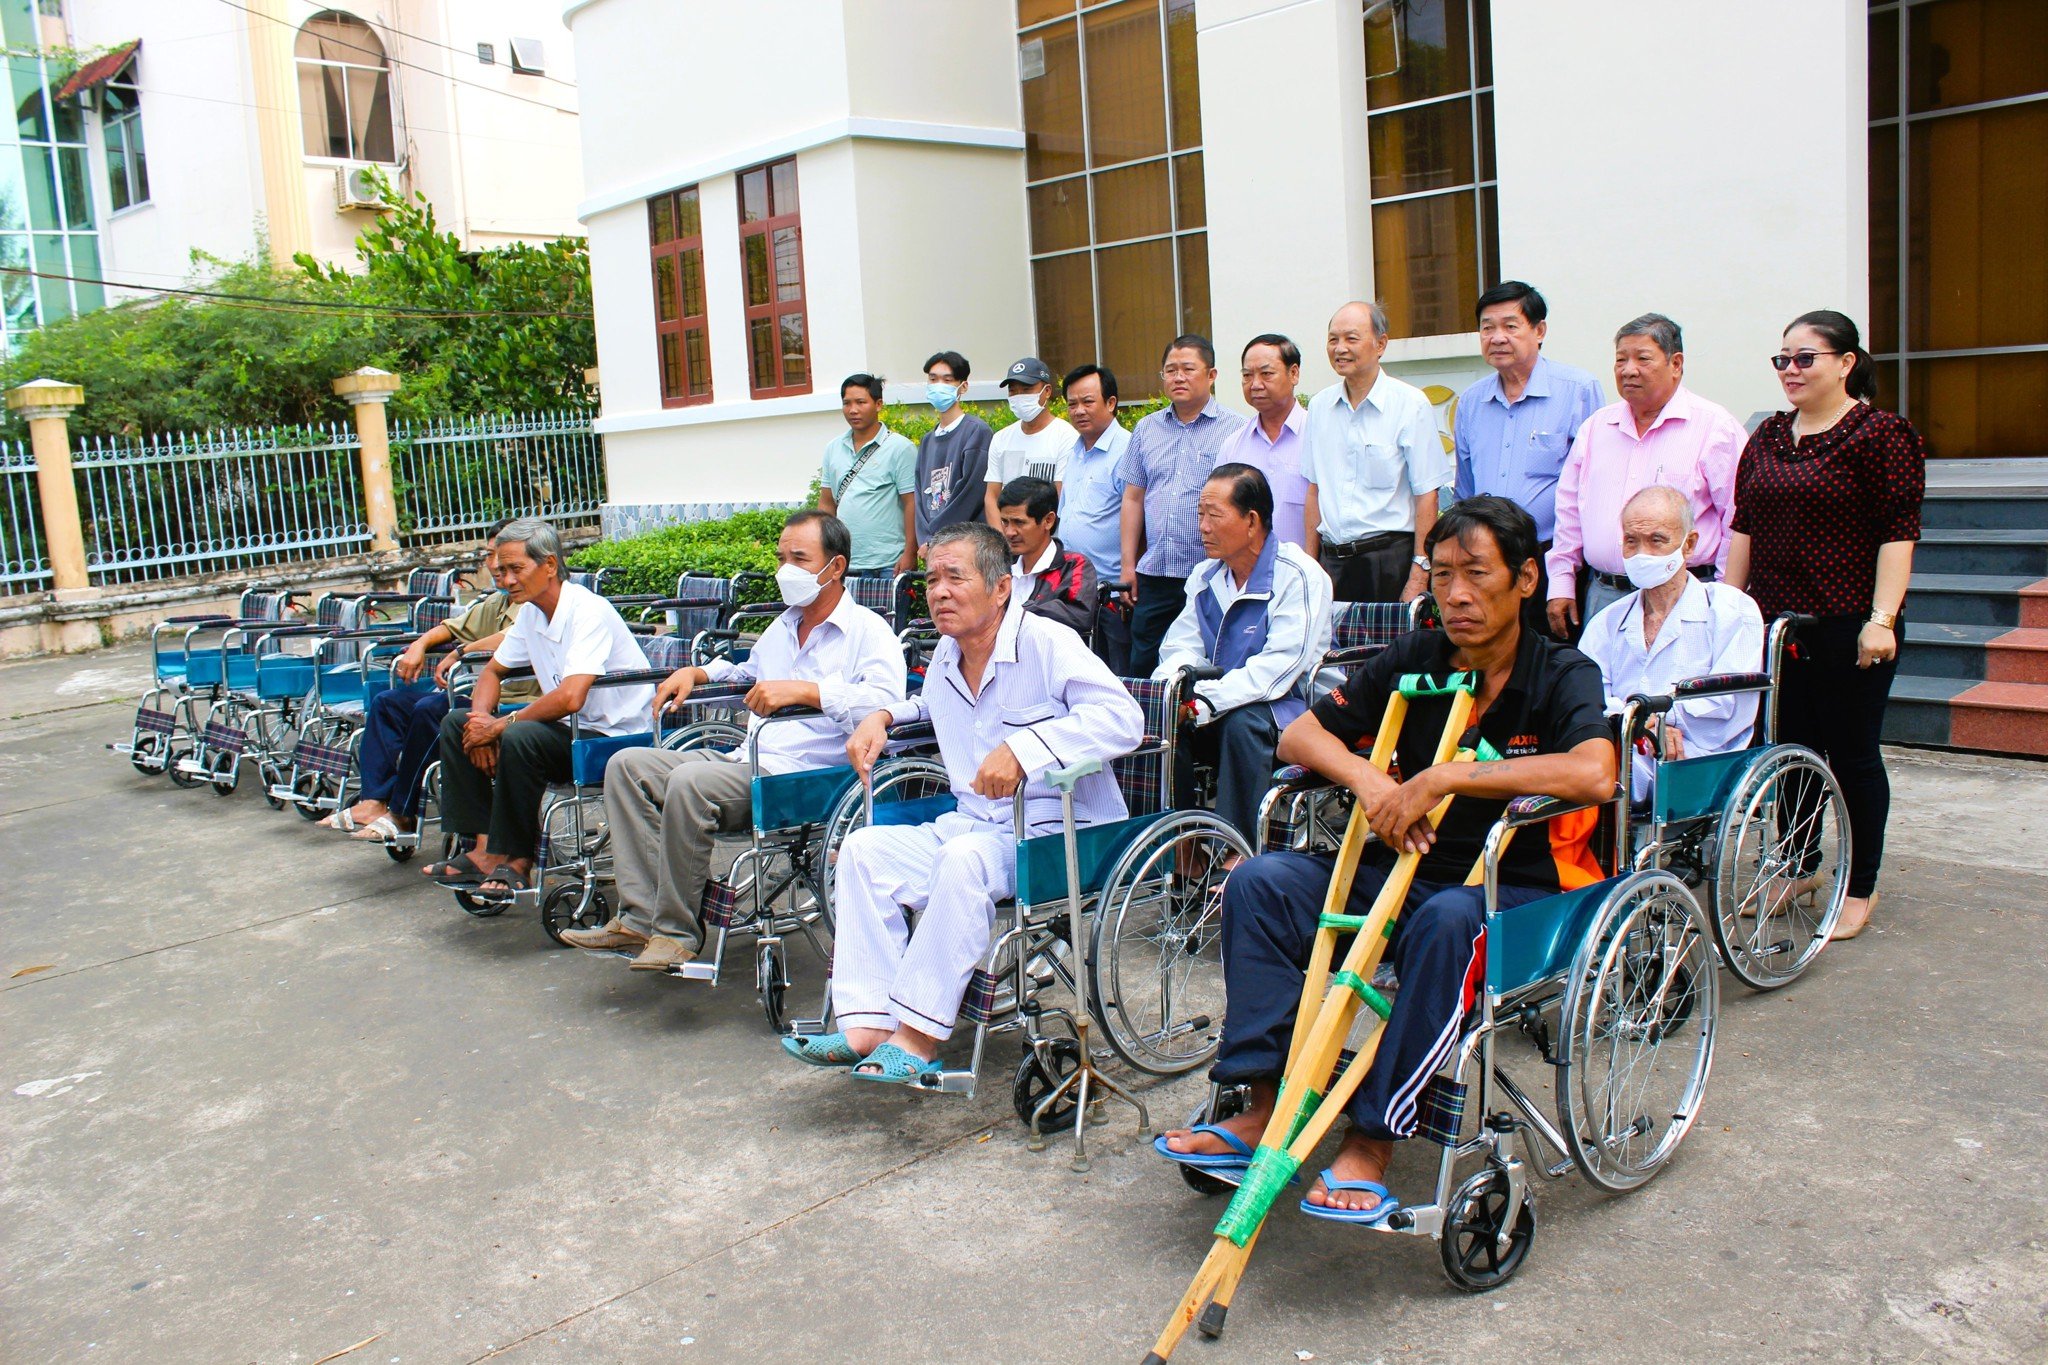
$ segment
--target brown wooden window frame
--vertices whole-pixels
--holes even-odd
[[[792,156],[743,169],[735,175],[744,314],[748,349],[748,380],[751,396],[759,400],[810,394],[814,385],[803,261],[796,158]],[[776,280],[775,242],[778,232],[790,231],[794,247],[794,295],[781,298],[782,284]],[[801,339],[803,372],[800,381],[789,380],[786,354],[780,341],[784,328],[793,318]],[[767,272],[767,299],[762,303],[753,302],[748,253],[751,240],[762,239],[763,265]],[[775,382],[764,386],[757,382],[760,364],[757,341],[757,324],[766,320],[775,349],[772,374]],[[759,176],[761,216],[749,219],[749,177]],[[778,172],[786,168],[788,205],[782,204],[777,190]]]
[[[713,391],[704,269],[700,186],[693,183],[647,200],[650,248],[650,285],[654,301],[657,370],[665,409],[711,403]],[[672,261],[675,293],[674,318],[663,320],[662,266]],[[701,392],[692,383],[689,350],[691,336],[700,338],[704,360]],[[688,261],[695,258],[699,312],[688,313],[689,292],[685,285]],[[676,353],[679,392],[671,387],[665,348],[672,344]],[[683,235],[686,202],[697,218],[695,234]],[[672,235],[662,239],[662,207],[666,206]]]

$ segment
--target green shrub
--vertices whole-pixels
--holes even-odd
[[[885,426],[903,436],[916,446],[936,425],[936,414],[928,405],[921,403],[884,405],[881,417]],[[1167,399],[1161,398],[1120,402],[1117,415],[1120,424],[1129,430],[1141,418],[1167,405]],[[982,418],[992,429],[999,430],[1017,420],[1006,403],[977,403],[964,404],[969,412]],[[1066,419],[1067,411],[1064,399],[1055,399],[1052,405],[1054,415]]]
[[[598,543],[569,555],[569,567],[582,570],[613,569],[606,586],[609,592],[672,594],[679,575],[685,571],[729,576],[749,569],[772,574],[776,567],[775,544],[789,513],[779,510],[742,512],[723,520],[681,523],[626,539]],[[776,594],[773,583],[761,583],[742,595],[745,601],[771,600]]]

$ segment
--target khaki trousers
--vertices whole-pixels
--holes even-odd
[[[712,752],[674,752],[653,747],[618,751],[605,770],[604,796],[619,902],[618,917],[637,932],[674,938],[695,951],[703,942],[701,908],[718,834],[745,831],[751,819],[751,775],[747,763]]]

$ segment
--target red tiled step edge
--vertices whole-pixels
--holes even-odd
[[[1986,681],[2034,684],[2048,684],[2048,628],[2023,628],[2006,632],[1986,644]]]
[[[1955,747],[2048,757],[2048,685],[2013,682],[1984,682],[1968,688],[1950,700],[1950,744]]]
[[[2020,590],[2020,628],[2048,629],[2048,579],[2042,579]]]

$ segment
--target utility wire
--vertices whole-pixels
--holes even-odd
[[[460,56],[474,56],[473,50],[446,43],[398,28],[387,20],[381,20],[378,25],[392,34],[455,53]],[[514,72],[520,75],[531,75],[572,90],[577,88],[575,82],[542,73]],[[337,41],[330,38],[323,41]]]
[[[453,310],[401,305],[366,304],[335,300],[296,299],[179,287],[152,285],[0,265],[0,274],[90,284],[148,293],[177,295],[233,304],[256,305],[271,311],[323,311],[343,313],[386,314],[440,318],[554,318],[593,319],[593,313],[556,310]]]

